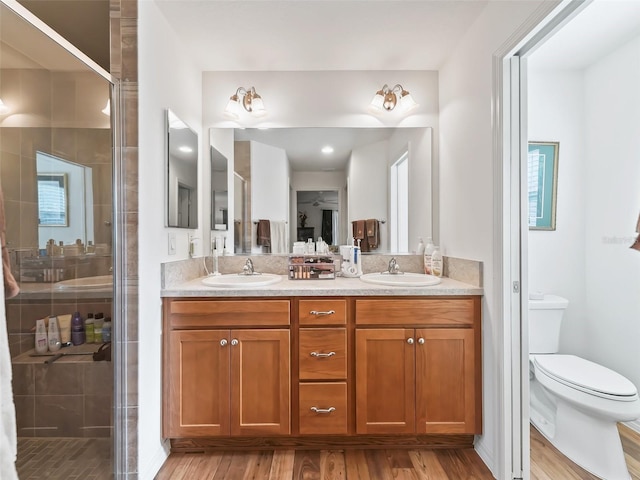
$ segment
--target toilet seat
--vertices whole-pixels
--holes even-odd
[[[638,397],[635,385],[625,377],[603,366],[573,355],[549,354],[551,355],[532,355],[534,365],[544,374],[552,379],[569,387],[592,395],[611,400],[629,402],[636,401]]]

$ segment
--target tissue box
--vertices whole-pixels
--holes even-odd
[[[289,279],[296,280],[329,279],[336,279],[335,271],[336,270],[333,258],[325,255],[294,255],[289,257]]]

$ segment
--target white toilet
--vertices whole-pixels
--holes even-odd
[[[605,480],[629,480],[630,476],[626,464],[616,423],[622,421],[629,421],[640,417],[640,401],[637,390],[633,383],[621,375],[605,367],[573,355],[557,354],[559,342],[560,328],[564,311],[568,305],[568,300],[555,295],[544,295],[542,299],[529,301],[530,390],[530,419],[534,426],[562,453],[589,472]]]

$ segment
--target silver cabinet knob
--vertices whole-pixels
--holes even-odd
[[[418,344],[423,345],[425,344],[425,339],[421,337],[421,338],[418,339]]]
[[[239,343],[240,342],[236,339],[232,339],[231,342],[231,346],[237,346]]]
[[[227,345],[228,341],[226,339],[222,339],[221,341],[220,339],[220,345],[223,347]]]
[[[408,338],[407,341],[408,344],[413,345],[414,343],[414,339],[412,338]]]

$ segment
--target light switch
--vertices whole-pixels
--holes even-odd
[[[176,234],[173,232],[169,232],[168,235],[168,254],[171,255],[175,255],[176,253]]]

